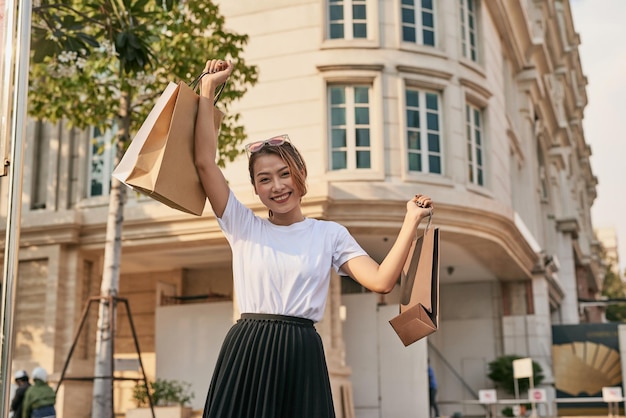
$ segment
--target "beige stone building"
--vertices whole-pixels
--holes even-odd
[[[573,324],[595,318],[592,311],[579,310],[578,297],[595,297],[602,285],[589,210],[596,196],[596,181],[589,164],[590,151],[582,127],[586,83],[578,53],[579,37],[573,25],[569,2],[564,0],[241,0],[220,2],[229,28],[251,35],[245,59],[259,67],[260,81],[237,105],[251,140],[286,133],[305,156],[309,170],[309,192],[303,202],[306,216],[337,221],[345,225],[371,255],[380,262],[390,247],[403,219],[406,201],[417,192],[433,196],[437,207],[434,223],[441,231],[440,331],[405,349],[387,322],[397,313],[398,291],[384,296],[369,293],[349,279],[333,276],[325,319],[317,325],[325,344],[338,417],[425,417],[428,413],[426,366],[429,357],[439,380],[442,413],[479,414],[483,409],[454,402],[476,399],[477,390],[494,387],[487,377],[487,364],[502,354],[529,356],[543,365],[548,390],[551,383],[551,324]],[[111,153],[93,154],[92,139],[106,143],[106,134],[69,132],[62,126],[31,123],[26,146],[14,369],[43,365],[58,378],[69,351],[86,299],[97,294],[101,277]],[[195,393],[193,409],[201,410],[221,339],[236,316],[230,268],[230,251],[208,207],[202,217],[183,214],[130,192],[125,212],[120,296],[128,298],[145,364],[151,377],[174,378],[190,382]],[[63,418],[89,416],[90,383],[66,382],[59,391],[58,410]],[[69,367],[68,376],[92,376],[96,310],[90,313]],[[237,197],[263,215],[265,211],[250,187],[244,154],[224,171]],[[133,358],[134,349],[126,315],[119,315],[115,356]],[[130,407],[128,383],[118,383],[115,400],[118,413]]]
[[[604,251],[604,262],[611,265],[612,271],[624,280],[620,268],[619,250],[617,232],[615,228],[611,227],[594,228],[597,239],[601,244]]]

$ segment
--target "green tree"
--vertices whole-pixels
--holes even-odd
[[[257,79],[257,67],[246,65],[241,53],[249,37],[226,30],[217,5],[205,0],[41,0],[33,9],[29,102],[28,111],[33,117],[52,122],[63,121],[67,126],[82,129],[97,127],[102,131],[115,130],[116,164],[168,81],[190,81],[203,70],[206,59],[217,57],[232,60],[235,68],[220,102],[227,114],[232,101],[240,98]],[[105,243],[104,264],[100,294],[106,296],[118,296],[123,212],[127,188],[112,178]],[[115,308],[104,301],[100,305],[97,330],[95,376],[111,376],[112,372],[109,318],[115,318]],[[225,118],[221,129],[219,145],[219,163],[223,166],[238,155],[245,133],[236,113]],[[108,379],[95,379],[93,393],[92,418],[112,416],[112,381]]]
[[[626,293],[624,287],[624,283],[617,273],[614,270],[612,262],[608,262],[605,267],[602,294],[613,302],[607,306],[605,314],[607,320],[614,322],[622,322],[626,321]]]
[[[488,377],[495,383],[496,387],[500,388],[512,395],[515,395],[515,382],[513,365],[513,361],[523,357],[516,355],[504,355],[494,360],[488,364],[489,368]],[[542,369],[538,362],[532,361],[533,377],[533,386],[535,387],[543,381],[544,377]],[[520,393],[527,391],[530,387],[530,378],[518,379],[518,389]],[[506,407],[501,411],[504,416],[511,417],[515,416],[511,407]],[[523,404],[522,407],[527,408],[531,404]]]

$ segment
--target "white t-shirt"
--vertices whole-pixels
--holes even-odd
[[[231,191],[223,216],[217,219],[232,249],[234,286],[240,313],[261,313],[287,315],[307,318],[316,322],[322,319],[326,302],[331,267],[338,271],[345,262],[355,257],[367,254],[343,226],[338,223],[307,218],[303,221],[287,226],[274,225],[269,220],[258,217],[238,200]]]

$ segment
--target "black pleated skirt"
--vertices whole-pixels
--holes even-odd
[[[242,314],[241,318],[230,330],[226,336],[217,361],[204,409],[203,418],[335,418],[328,371],[321,339],[311,320],[288,316],[260,314]]]

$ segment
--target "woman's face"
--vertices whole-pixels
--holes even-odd
[[[254,185],[255,191],[265,206],[273,212],[275,216],[294,213],[301,218],[300,208],[301,194],[295,187],[289,166],[277,155],[273,154],[266,154],[258,157],[254,163]]]

